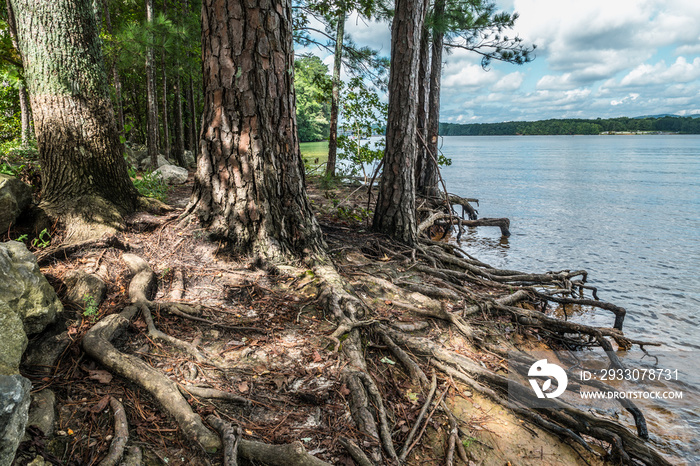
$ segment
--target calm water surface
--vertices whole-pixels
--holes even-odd
[[[599,288],[599,298],[627,308],[625,332],[635,338],[664,342],[666,353],[686,351],[684,366],[700,368],[700,313],[700,136],[598,136],[444,137],[442,152],[453,160],[453,165],[442,170],[449,190],[464,197],[479,198],[479,217],[509,217],[512,237],[502,240],[498,227],[472,229],[462,240],[462,245],[469,253],[494,266],[527,271],[540,271],[585,268],[589,273],[589,283]],[[648,415],[651,431],[664,432],[672,440],[657,440],[662,448],[682,456],[692,464],[700,464],[699,443],[700,433],[698,385],[700,374],[698,369],[687,387],[691,392],[684,403],[655,404]],[[606,311],[596,311],[578,318],[594,324],[612,326],[613,316]]]

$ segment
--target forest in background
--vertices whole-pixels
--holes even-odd
[[[513,135],[594,135],[616,133],[665,133],[700,134],[700,119],[691,117],[662,116],[660,117],[642,117],[636,118],[624,117],[605,119],[553,119],[534,121],[516,121],[497,123],[464,124],[440,123],[440,136],[490,136]]]

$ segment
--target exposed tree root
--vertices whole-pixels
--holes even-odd
[[[325,389],[347,404],[347,421],[342,408],[324,415],[316,426],[342,418],[344,429],[351,418],[358,430],[342,434],[355,439],[332,437],[339,443],[358,464],[406,464],[406,459],[426,452],[422,446],[432,425],[449,422],[442,463],[470,462],[462,444],[469,424],[453,415],[449,407],[464,386],[498,404],[536,428],[553,433],[588,458],[601,454],[590,442],[607,444],[612,456],[624,464],[669,464],[646,440],[648,433],[642,412],[627,399],[619,402],[634,418],[638,433],[559,400],[551,409],[532,410],[525,401],[530,392],[509,389],[508,380],[487,361],[498,360],[499,369],[505,369],[505,350],[492,344],[499,337],[494,320],[527,335],[534,328],[541,337],[555,336],[580,347],[597,346],[607,350],[613,366],[621,365],[613,349],[656,344],[627,337],[622,331],[625,310],[597,299],[596,289],[586,284],[587,274],[582,270],[533,273],[497,269],[475,259],[451,245],[424,240],[412,251],[373,237],[361,246],[337,248],[379,259],[368,266],[333,265],[328,258],[316,263],[309,285],[294,289],[304,291],[303,310],[320,303],[324,312],[313,316],[325,327],[312,332],[300,325],[311,313],[294,309],[296,332],[312,334],[302,342],[324,342],[312,350],[317,354],[296,378],[299,383],[324,376],[337,386]],[[260,361],[283,354],[283,350],[245,359],[256,351],[255,339],[220,332],[233,343],[208,346],[195,338],[192,343],[164,333],[170,329],[157,311],[163,310],[187,320],[227,329],[265,331],[259,328],[231,326],[205,318],[216,306],[202,299],[201,306],[182,303],[186,277],[189,294],[192,275],[173,266],[171,293],[161,290],[172,302],[159,302],[153,295],[157,277],[146,261],[132,253],[122,255],[133,276],[128,286],[128,306],[96,323],[83,338],[84,351],[110,371],[129,380],[148,391],[177,422],[183,435],[206,451],[224,449],[224,464],[234,464],[242,458],[255,463],[294,465],[327,465],[313,455],[334,443],[330,440],[308,453],[289,428],[279,437],[275,432],[291,414],[272,416],[275,427],[267,437],[245,423],[250,414],[276,408],[265,403],[279,395],[258,397],[273,384],[270,378],[261,383],[259,375],[273,368]],[[135,322],[142,334],[185,353],[171,369],[174,379],[192,365],[194,375],[185,375],[179,384],[142,359],[120,352],[112,342],[140,311],[146,324]],[[567,306],[599,308],[615,315],[613,327],[593,327],[561,318],[546,311]],[[220,389],[200,387],[209,383],[201,366],[217,365],[228,357],[243,369],[239,372],[216,371]],[[295,393],[288,375],[281,372],[273,379],[280,392]],[[507,368],[512,374],[526,372],[532,363],[525,354]],[[117,435],[115,426],[114,448],[123,451],[129,434]],[[153,228],[157,221],[149,218],[135,225],[146,230]],[[412,396],[412,404],[396,402],[410,388]],[[217,433],[208,428],[189,403],[205,416]],[[476,200],[449,199],[453,205],[468,205]],[[440,211],[425,228],[450,215]],[[299,282],[282,270],[280,282]],[[279,445],[248,440],[252,434],[272,443],[287,442]],[[492,359],[477,360],[469,351],[480,352]],[[399,363],[380,361],[376,355],[389,356]],[[111,451],[103,464],[117,464]],[[212,289],[222,269],[212,271]],[[297,302],[298,296],[284,293],[284,300]],[[302,432],[303,417],[291,424]],[[283,340],[276,336],[267,341],[272,347]],[[245,303],[251,311],[258,304],[253,298]],[[150,361],[163,357],[159,346],[158,354],[149,354]],[[44,259],[73,253],[66,249]],[[93,241],[84,246],[110,247]],[[203,402],[199,399],[228,401],[233,403]],[[242,307],[222,312],[236,315]],[[241,360],[233,359],[231,351],[239,352]],[[244,432],[234,428],[240,418]],[[592,291],[594,299],[583,297]]]
[[[91,249],[104,249],[113,248],[125,251],[129,250],[129,246],[123,243],[119,236],[114,234],[103,236],[102,238],[85,241],[79,243],[67,244],[62,244],[58,246],[51,246],[40,253],[37,257],[37,261],[39,265],[43,265],[54,259],[65,259],[78,251],[82,252]]]
[[[259,442],[242,439],[239,434],[235,434],[233,427],[229,424],[213,416],[208,416],[207,421],[221,433],[224,441],[224,451],[228,452],[227,459],[234,458],[236,451],[241,456],[249,460],[272,466],[329,466],[329,464],[309,454],[300,442],[280,445],[271,445]],[[225,462],[226,465],[235,465],[235,462]]]
[[[114,436],[110,445],[109,451],[107,455],[99,464],[99,466],[116,466],[122,458],[127,443],[129,439],[128,425],[123,405],[115,398],[111,397],[109,402],[114,414]]]
[[[242,432],[240,427],[235,428],[230,424],[212,415],[207,418],[207,422],[215,428],[219,433],[222,439],[223,445],[223,455],[224,459],[223,464],[225,466],[238,466],[238,447]]]
[[[186,437],[200,446],[206,451],[210,452],[217,451],[221,446],[220,438],[204,426],[199,416],[195,414],[180,392],[176,384],[163,374],[138,358],[122,353],[113,346],[111,341],[120,329],[126,327],[137,311],[136,306],[129,306],[121,313],[108,316],[93,326],[83,339],[83,348],[87,354],[111,371],[125,378],[133,381],[153,395],[163,408],[175,418]]]
[[[128,324],[139,308],[147,307],[150,302],[147,296],[155,277],[147,263],[138,256],[125,254],[124,260],[135,274],[129,286],[129,296],[134,305],[129,306],[121,313],[108,316],[93,326],[83,339],[83,347],[86,353],[117,374],[135,382],[154,396],[163,407],[168,412],[176,419],[186,437],[198,444],[207,452],[217,451],[221,445],[219,438],[202,424],[200,417],[194,413],[174,382],[160,372],[139,359],[120,352],[110,343],[117,332]]]

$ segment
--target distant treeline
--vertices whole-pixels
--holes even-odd
[[[503,135],[594,135],[610,132],[665,132],[689,134],[700,134],[700,118],[664,116],[665,117],[655,117],[633,118],[624,117],[609,119],[553,119],[528,122],[520,121],[480,124],[461,124],[441,123],[439,131],[442,136],[470,136]]]

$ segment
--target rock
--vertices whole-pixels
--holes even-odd
[[[20,361],[23,353],[27,346],[28,341],[22,320],[19,315],[10,308],[6,303],[0,302],[0,375],[13,375],[18,373]]]
[[[0,375],[0,440],[0,466],[10,466],[14,459],[16,450],[23,437],[28,417],[28,411],[30,403],[30,396],[31,382],[18,374],[13,375]]]
[[[157,159],[158,168],[164,165],[171,165],[170,161],[163,155],[162,154],[158,154]]]
[[[141,145],[126,145],[126,156],[127,160],[134,168],[138,168],[144,159],[148,158],[148,152],[146,147]]]
[[[154,168],[151,162],[151,158],[147,156],[140,161],[140,165],[143,170],[153,169]],[[157,159],[157,163],[158,167],[157,168],[162,166],[171,164],[165,156],[161,154],[158,154]]]
[[[2,174],[0,174],[0,231],[6,232],[11,224],[13,224],[22,211],[26,209],[32,202],[32,192],[31,187],[14,177]]]
[[[72,341],[65,330],[60,333],[38,339],[28,346],[24,355],[24,365],[28,367],[32,367],[37,376],[50,376],[58,359]]]
[[[56,406],[56,398],[54,392],[48,389],[44,389],[32,395],[31,400],[28,417],[27,426],[35,426],[39,428],[46,437],[52,437],[54,430],[54,425],[56,417],[55,404]]]
[[[67,289],[66,297],[81,306],[86,306],[86,297],[91,297],[96,308],[104,301],[106,295],[107,287],[103,280],[96,275],[77,270],[70,273],[63,279]]]
[[[163,165],[152,173],[165,183],[174,185],[178,184],[183,184],[187,181],[188,175],[187,169],[179,167],[172,165]]]
[[[29,251],[23,243],[14,241],[0,243],[0,303],[4,303],[11,310],[22,320],[24,329],[27,334],[39,333],[48,325],[54,322],[57,316],[63,312],[63,307],[53,289],[39,269],[35,256]],[[0,334],[0,342],[8,336]]]
[[[186,165],[187,167],[192,168],[196,167],[196,160],[193,151],[187,150],[186,149],[183,153],[183,157]]]

